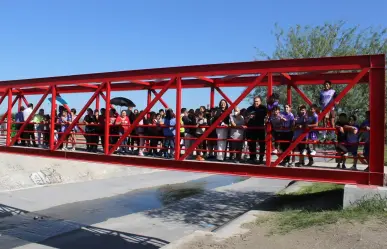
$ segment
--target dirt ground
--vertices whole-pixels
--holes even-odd
[[[283,235],[273,232],[273,228],[269,222],[261,223],[257,224],[253,223],[244,225],[244,227],[251,230],[247,233],[223,240],[224,241],[216,241],[212,236],[207,236],[185,245],[180,249],[278,249],[282,248],[291,249],[366,249],[387,249],[387,224],[375,219],[367,221],[363,224],[359,223],[339,223],[318,227],[314,227],[302,230],[297,230]]]

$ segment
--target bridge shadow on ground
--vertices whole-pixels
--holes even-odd
[[[343,208],[343,202],[344,190],[340,189],[336,189],[317,193],[309,194],[295,195],[291,194],[285,195],[278,195],[274,196],[259,204],[255,208],[256,210],[271,211],[299,210],[301,210],[312,212],[316,212],[332,210],[339,210]]]
[[[144,212],[144,214],[148,217],[160,219],[164,221],[179,222],[187,224],[198,225],[210,228],[214,228],[222,225],[242,214],[254,208],[259,203],[272,196],[273,196],[273,193],[267,192],[261,192],[251,191],[247,192],[221,191],[206,191],[206,192],[193,196],[172,204],[168,205],[163,208]],[[175,198],[172,196],[167,196],[166,201],[170,198]]]
[[[1,219],[0,224],[0,248],[7,249],[25,245],[31,243],[35,243],[61,249],[109,248],[154,249],[159,248],[168,244],[170,242],[156,238],[111,230],[85,225],[70,221],[44,216],[8,206],[0,204],[0,215]]]

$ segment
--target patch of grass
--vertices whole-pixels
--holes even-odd
[[[302,187],[300,190],[295,193],[297,195],[312,194],[330,191],[341,190],[345,189],[344,188],[344,185],[328,183],[314,183],[311,185]]]
[[[360,201],[353,207],[341,210],[316,211],[300,210],[287,210],[276,215],[273,218],[275,232],[282,234],[290,232],[294,230],[308,228],[314,226],[321,226],[336,223],[342,221],[356,221],[363,222],[371,218],[377,218],[387,220],[387,199],[383,198],[379,195],[369,199]]]
[[[298,191],[290,193],[285,193],[285,190],[281,190],[281,191],[277,193],[277,195],[282,196],[290,195],[291,196],[303,195],[320,193],[325,192],[332,191],[343,190],[344,189],[344,185],[339,184],[327,183],[313,183],[313,184],[305,186],[302,186]]]
[[[387,145],[385,145],[384,156],[384,165],[387,166]]]

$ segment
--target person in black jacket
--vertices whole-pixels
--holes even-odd
[[[209,153],[208,159],[215,159],[217,154],[214,150],[217,150],[217,141],[215,140],[209,140],[207,141],[208,155]],[[208,125],[210,126],[215,122],[217,113],[218,113],[218,109],[216,108],[211,108],[209,116],[207,118]],[[208,138],[215,139],[217,139],[217,135],[216,130],[215,128],[209,135]]]
[[[196,127],[186,127],[187,126],[196,126],[196,120],[195,113],[193,109],[191,109],[190,111],[189,109],[188,115],[183,116],[182,118],[184,126],[185,126],[185,137],[184,144],[187,151],[189,149],[194,142],[193,138],[195,138]],[[193,156],[193,153],[192,152],[190,155],[187,156],[191,157]]]
[[[219,140],[217,142],[217,150],[221,151],[217,153],[217,159],[218,161],[222,161],[225,159],[226,153],[228,133],[229,131],[228,127],[230,124],[230,118],[228,114],[220,123],[221,124],[217,125],[225,128],[218,128],[216,129],[217,137]],[[217,120],[228,108],[229,107],[227,101],[223,98],[219,103],[219,108],[216,117]]]
[[[86,135],[87,149],[88,152],[97,152],[97,149],[98,137],[96,133],[97,131],[97,120],[95,115],[94,114],[92,109],[90,108],[87,109],[87,114],[84,119],[84,123],[86,124],[85,128],[85,132],[88,134],[94,134],[92,135]]]
[[[246,122],[248,128],[256,128],[254,129],[248,129],[245,137],[249,140],[259,140],[259,145],[260,149],[259,154],[259,159],[258,163],[263,165],[263,159],[265,152],[266,147],[265,142],[265,120],[267,116],[268,112],[267,107],[262,104],[261,98],[258,96],[254,98],[254,102],[252,106],[248,107],[246,111],[247,115]],[[257,150],[256,141],[249,141],[248,144],[250,155],[250,160],[255,162],[257,158]]]

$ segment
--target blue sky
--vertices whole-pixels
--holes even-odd
[[[272,31],[276,22],[285,28],[299,24],[315,25],[344,19],[350,25],[373,26],[386,25],[387,19],[385,12],[387,8],[387,0],[376,0],[369,4],[354,1],[340,0],[311,1],[205,0],[144,0],[140,1],[110,0],[70,0],[64,1],[41,0],[37,1],[21,0],[1,0],[0,5],[0,80],[41,77],[134,69],[243,61],[253,60],[256,53],[255,46],[270,54],[274,50],[275,41]],[[209,103],[209,89],[185,90],[183,94],[183,106],[192,108]],[[114,97],[121,95],[132,99],[140,109],[146,105],[146,96],[145,92],[125,92],[115,93]],[[69,96],[63,95],[70,105],[80,109],[90,95],[86,94]],[[174,92],[164,94],[164,100],[173,108],[175,104]],[[224,90],[233,99],[237,98],[242,89],[235,88]],[[37,97],[28,97],[29,102],[37,102]],[[220,100],[220,96],[216,96],[216,102]],[[43,107],[48,108],[47,101]],[[4,103],[0,111],[4,111]],[[160,103],[155,108],[160,108]]]

